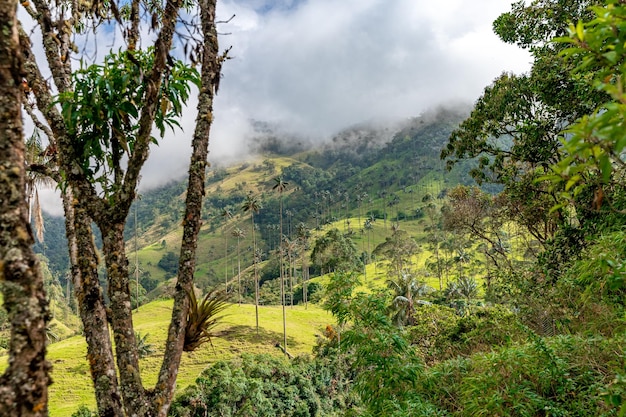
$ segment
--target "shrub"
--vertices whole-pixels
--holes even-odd
[[[170,413],[172,417],[213,416],[227,417],[244,415],[248,417],[265,416],[305,417],[337,415],[341,411],[354,405],[354,398],[349,395],[346,386],[349,379],[345,374],[345,367],[340,364],[337,359],[327,358],[320,359],[298,358],[290,362],[281,357],[267,355],[252,355],[244,354],[241,358],[228,361],[219,361],[203,372],[196,381],[196,385],[190,387],[173,402]]]
[[[616,415],[617,406],[604,399],[601,395],[622,366],[622,359],[614,353],[624,349],[623,339],[586,338],[571,336],[560,336],[548,341],[530,332],[530,342],[521,346],[514,346],[465,358],[457,358],[437,364],[426,371],[417,388],[418,395],[456,416],[490,416],[503,415],[526,416],[578,416],[583,417]]]
[[[517,316],[503,306],[486,307],[475,307],[472,315],[461,317],[457,315],[453,309],[437,305],[422,305],[415,309],[415,325],[409,328],[409,339],[411,343],[419,347],[422,355],[427,363],[432,363],[451,358],[458,355],[467,356],[477,352],[487,351],[497,347],[507,346],[514,342],[525,340],[525,335],[521,328]]]

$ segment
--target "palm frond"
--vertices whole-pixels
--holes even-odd
[[[199,304],[193,290],[187,292],[190,302],[183,350],[189,352],[194,351],[203,344],[207,342],[211,343],[211,332],[223,317],[218,315],[228,307],[228,301],[230,297],[227,293],[222,290],[214,290],[206,294]]]
[[[152,355],[155,351],[152,344],[147,341],[149,335],[147,332],[143,337],[138,331],[135,335],[137,344],[137,348],[140,359]]]
[[[45,230],[43,216],[37,189],[35,189],[34,201],[33,208],[35,224],[36,235],[39,242],[43,244],[44,238],[44,234]]]

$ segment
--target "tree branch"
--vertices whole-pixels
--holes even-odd
[[[190,163],[188,184],[185,207],[183,236],[180,255],[178,280],[164,357],[155,391],[157,397],[153,403],[165,405],[156,411],[158,416],[165,417],[172,399],[183,349],[189,304],[187,293],[193,290],[193,278],[196,262],[197,237],[202,223],[201,216],[202,203],[205,193],[204,185],[206,173],[209,137],[212,120],[212,109],[223,60],[218,57],[219,49],[215,23],[215,8],[216,0],[200,0],[200,5],[202,33],[204,37],[201,76],[202,86],[200,91],[197,109],[196,126],[192,142],[193,150]]]

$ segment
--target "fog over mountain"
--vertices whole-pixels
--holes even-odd
[[[492,31],[492,20],[509,9],[509,1],[491,0],[433,2],[429,0],[308,0],[226,0],[218,3],[218,19],[230,21],[219,26],[222,48],[232,46],[232,59],[225,63],[219,96],[216,103],[215,122],[212,135],[210,160],[221,161],[243,158],[249,147],[244,143],[255,133],[250,124],[251,120],[268,122],[312,140],[322,140],[349,126],[365,122],[402,119],[415,116],[428,109],[449,102],[473,102],[493,79],[504,71],[523,72],[530,66],[527,53],[500,41]],[[144,183],[159,181],[156,176],[162,169],[159,152],[154,150],[153,170],[147,168]],[[161,145],[163,157],[172,162],[172,153],[179,149],[187,151],[178,139]],[[190,119],[186,133],[190,132],[194,123]]]
[[[224,0],[218,2],[218,19],[225,22],[219,25],[221,48],[231,47],[232,60],[225,61],[219,95],[216,101],[209,159],[213,164],[244,159],[251,148],[249,142],[256,134],[253,122],[263,121],[307,141],[323,141],[345,128],[365,122],[374,123],[396,121],[416,116],[428,109],[450,102],[473,102],[490,82],[503,71],[522,72],[529,68],[530,58],[526,52],[501,42],[491,30],[493,20],[511,7],[509,1],[491,0],[433,2],[428,0]],[[185,175],[188,161],[190,137],[193,132],[196,102],[192,100],[182,124],[184,132],[168,133],[158,147],[154,147],[142,176],[141,188],[148,188]]]

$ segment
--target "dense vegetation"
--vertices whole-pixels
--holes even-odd
[[[212,364],[173,402],[172,416],[324,416],[347,415],[378,416],[626,416],[626,229],[626,193],[624,187],[624,81],[626,7],[619,2],[536,0],[516,3],[494,23],[495,32],[505,41],[530,50],[535,64],[527,75],[504,74],[487,87],[471,112],[441,108],[384,131],[362,125],[339,133],[326,145],[313,149],[289,146],[288,140],[265,128],[257,143],[265,155],[235,167],[219,167],[209,172],[194,284],[201,292],[220,287],[239,303],[256,304],[257,337],[268,325],[257,306],[282,306],[282,342],[276,342],[276,355],[234,355]],[[144,194],[130,209],[125,234],[131,254],[133,308],[155,299],[172,297],[179,261],[184,182],[174,182]],[[334,316],[310,356],[291,357],[293,338],[288,338],[286,306],[318,302]],[[65,246],[54,219],[39,250],[48,257],[51,272],[44,274],[50,298],[59,306],[54,316],[68,323],[76,306],[70,295]],[[86,407],[74,415],[91,415]]]

